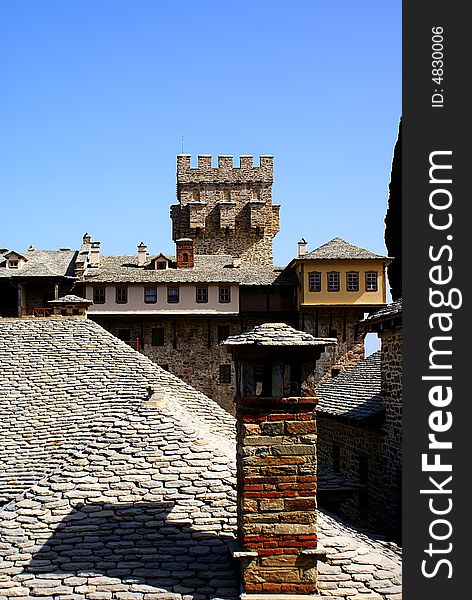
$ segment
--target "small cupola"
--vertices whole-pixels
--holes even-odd
[[[176,264],[177,268],[190,268],[194,267],[194,244],[192,239],[188,238],[182,238],[177,240],[176,241]]]

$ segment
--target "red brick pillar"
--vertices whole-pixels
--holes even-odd
[[[317,591],[316,550],[317,546],[316,523],[316,425],[315,408],[317,401],[314,397],[260,398],[240,398],[236,399],[237,411],[238,537],[238,541],[243,550],[242,571],[244,594],[311,594]]]

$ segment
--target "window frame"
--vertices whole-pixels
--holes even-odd
[[[322,290],[322,273],[318,271],[312,271],[308,273],[308,286],[309,292],[321,292]],[[316,275],[318,280],[316,287],[315,285],[312,281],[312,276]]]
[[[115,286],[115,303],[118,304],[127,304],[128,302],[128,288],[127,286],[121,287]],[[124,299],[118,297],[124,292]]]
[[[358,292],[359,290],[359,272],[357,271],[350,271],[346,272],[346,291],[349,292]],[[356,279],[355,280],[355,287],[350,289],[350,285],[349,276],[353,276],[351,275],[355,275]]]
[[[231,364],[220,364],[219,367],[219,384],[222,385],[230,385],[232,382],[232,375]]]
[[[378,283],[378,272],[376,271],[366,271],[365,274],[365,291],[368,292],[377,292],[379,288]],[[375,288],[371,287],[368,281],[368,277],[371,275],[375,275]]]
[[[93,303],[96,304],[105,304],[106,302],[106,286],[94,286],[93,289]],[[98,292],[103,292],[103,300],[99,299],[97,299]]]
[[[218,297],[219,304],[220,303],[230,303],[231,301],[231,287],[229,286],[219,286]],[[227,291],[227,299],[222,296],[226,293],[224,292]]]
[[[152,327],[151,330],[151,346],[154,347],[161,347],[165,346],[165,328],[163,327]],[[153,343],[157,340],[162,342],[160,343]]]
[[[180,301],[180,286],[167,286],[167,303],[170,304],[178,304]],[[170,294],[170,290],[177,290],[177,293],[173,300],[172,297]]]
[[[327,273],[327,291],[330,292],[337,293],[335,292],[340,292],[340,272],[338,271],[331,271]],[[337,277],[337,288],[335,289],[331,289],[330,278],[331,275],[336,275]]]
[[[208,286],[196,286],[195,291],[195,295],[196,303],[208,303],[209,293]],[[204,297],[203,299],[199,297],[199,292],[205,292]]]
[[[156,304],[157,302],[157,287],[144,287],[144,303],[147,304]],[[155,293],[154,294],[155,299],[153,300],[149,300],[146,293],[150,291]]]

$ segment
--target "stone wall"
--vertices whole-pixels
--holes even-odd
[[[317,362],[315,375],[317,380],[329,378],[334,374],[356,364],[364,358],[364,339],[362,331],[358,327],[358,322],[363,316],[363,311],[355,307],[314,307],[312,308],[302,308],[299,317],[299,328],[317,337],[336,337],[338,342],[336,346],[328,347]]]
[[[226,348],[218,345],[218,327],[227,327],[230,335],[237,335],[265,321],[265,319],[232,317],[187,317],[183,316],[150,318],[126,317],[115,319],[92,316],[94,320],[118,338],[123,330],[129,330],[131,344],[136,349],[135,339],[139,339],[139,349],[154,362],[180,378],[217,402],[230,413],[234,414],[235,379],[234,366]],[[220,383],[220,365],[231,365],[231,383]],[[152,345],[153,329],[163,329],[163,345]]]
[[[381,335],[382,392],[384,397],[385,415],[383,430],[382,457],[384,466],[384,487],[386,526],[398,539],[400,535],[401,521],[401,483],[402,461],[402,335],[401,328],[393,330],[385,330]]]
[[[240,157],[240,167],[233,167],[233,157],[225,156],[218,156],[218,168],[212,168],[211,156],[198,155],[198,168],[190,168],[190,155],[178,155],[177,160],[177,197],[180,204],[171,206],[170,214],[173,225],[173,239],[190,238],[194,240],[196,254],[227,254],[240,257],[250,263],[271,265],[273,261],[272,244],[273,238],[279,230],[279,206],[272,205],[273,160],[272,156],[260,156],[260,167],[253,166],[253,156]]]
[[[316,516],[316,424],[314,408],[317,400],[313,398],[259,398],[254,399],[238,398],[237,403],[237,470],[238,492],[238,540],[244,551],[253,555],[244,556],[242,569],[244,592],[249,593],[280,593],[305,594],[317,592],[316,552],[317,544]]]
[[[348,517],[355,518],[364,518],[373,525],[382,528],[382,505],[379,498],[379,492],[383,486],[382,455],[382,440],[380,427],[372,428],[357,426],[323,413],[317,413],[318,429],[318,445],[317,449],[319,464],[335,470],[345,477],[366,486],[350,499],[341,505],[341,513]],[[367,461],[367,481],[362,481],[361,466],[361,461]],[[339,465],[335,464],[333,446],[339,446]]]

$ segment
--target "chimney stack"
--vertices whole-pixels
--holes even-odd
[[[182,238],[177,240],[176,241],[176,258],[177,268],[190,268],[194,267],[194,244],[192,239],[188,238]]]
[[[305,239],[303,237],[298,243],[298,256],[299,258],[307,254],[307,243]]]
[[[138,254],[138,266],[144,266],[146,262],[147,258],[147,246],[142,242],[137,246]]]
[[[282,323],[269,323],[254,327],[250,332],[228,338],[222,343],[231,351],[237,373],[236,412],[237,444],[237,546],[233,551],[233,556],[241,560],[243,592],[242,598],[270,598],[282,600],[295,597],[308,598],[317,593],[317,560],[324,557],[324,552],[317,546],[316,509],[317,474],[316,457],[316,399],[312,394],[316,362],[327,345],[335,344],[335,340],[316,338]]]
[[[93,267],[98,268],[100,260],[100,242],[91,242],[91,246],[89,255],[90,263],[90,267]]]

